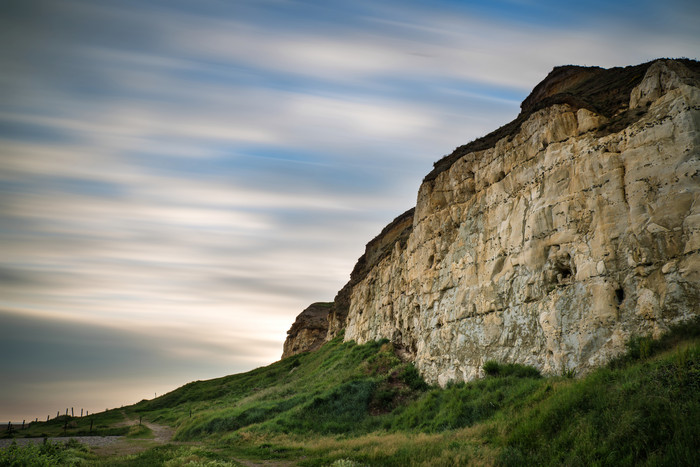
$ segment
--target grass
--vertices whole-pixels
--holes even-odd
[[[68,466],[84,465],[90,461],[96,461],[95,456],[89,452],[89,448],[73,440],[71,440],[66,443],[53,443],[49,441],[42,444],[29,444],[25,446],[20,446],[14,444],[5,449],[0,449],[0,466],[27,467],[36,467],[61,465]]]
[[[177,446],[170,444],[169,445],[159,446],[153,448],[142,452],[99,461],[99,464],[111,467],[149,467],[165,465],[170,466],[209,467],[217,467],[240,466],[243,464],[227,459],[227,455],[212,450],[193,446]]]
[[[393,347],[384,340],[360,346],[351,342],[343,343],[341,335],[316,352],[295,356],[262,369],[221,380],[193,383],[182,388],[190,397],[189,401],[180,405],[180,413],[192,411],[193,416],[176,418],[177,430],[176,439],[183,441],[200,439],[235,432],[244,428],[273,433],[308,433],[329,434],[363,432],[379,427],[380,414],[389,412],[403,401],[412,399],[426,387],[411,364],[404,363],[395,355]],[[135,411],[154,416],[153,421],[173,420],[173,414],[166,414],[160,409],[162,402],[157,400],[149,403],[136,404]],[[213,401],[207,396],[213,392],[211,384],[217,384],[230,388]],[[185,400],[178,393],[164,397]]]
[[[697,465],[698,457],[697,447],[700,436],[700,349],[696,343],[678,348],[652,360],[640,360],[623,368],[602,368],[583,379],[566,384],[532,408],[513,414],[514,418],[506,425],[507,434],[502,440],[505,447],[502,459],[504,465],[522,465],[525,458],[534,465],[640,465]]]
[[[250,461],[288,462],[297,465],[396,465],[699,465],[700,435],[700,320],[676,328],[657,341],[641,335],[630,340],[627,353],[604,367],[577,379],[573,374],[543,377],[534,368],[488,361],[483,368],[488,377],[467,383],[452,383],[443,388],[426,385],[412,364],[400,361],[390,343],[382,341],[359,345],[336,338],[314,353],[302,354],[247,373],[191,383],[159,398],[122,409],[129,416],[175,427],[177,443],[158,446],[139,453],[86,459],[87,465],[241,465]],[[105,431],[124,421],[122,410],[93,415]],[[146,426],[123,427],[134,440],[154,436]],[[63,429],[60,419],[42,429]]]
[[[113,409],[104,412],[93,414],[83,417],[73,417],[65,415],[46,421],[31,422],[25,429],[12,434],[4,433],[2,437],[38,437],[87,436],[91,435],[108,436],[112,436],[127,435],[129,428],[126,426],[116,426],[125,421],[123,410],[117,409]]]
[[[153,439],[154,435],[153,431],[148,427],[144,425],[132,425],[128,427],[128,432],[126,433],[126,437],[132,439]]]

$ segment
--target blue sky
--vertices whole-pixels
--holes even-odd
[[[96,411],[152,397],[190,381],[240,372],[277,360],[285,334],[297,314],[312,301],[330,300],[346,280],[365,243],[395,216],[414,205],[419,182],[441,156],[515,118],[523,98],[557,64],[625,66],[664,56],[698,58],[700,6],[687,1],[558,2],[364,1],[222,0],[176,1],[0,0],[0,356],[0,419],[42,418],[71,406]]]

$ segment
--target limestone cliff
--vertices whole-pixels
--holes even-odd
[[[365,252],[359,259],[350,275],[350,281],[339,291],[334,300],[334,306],[329,316],[328,339],[335,337],[346,326],[352,292],[355,286],[366,278],[368,274],[393,252],[394,246],[404,247],[413,227],[413,220],[415,209],[411,208],[396,218],[380,232],[378,236],[373,239],[366,245]]]
[[[439,160],[419,189],[415,212],[403,219],[404,226],[383,232],[368,251],[382,251],[363,267],[342,291],[348,315],[331,313],[330,336],[345,326],[345,339],[361,342],[387,337],[405,349],[427,381],[443,384],[451,380],[468,380],[480,376],[483,363],[491,359],[532,365],[549,374],[573,368],[583,372],[600,365],[622,351],[631,334],[661,334],[668,326],[697,315],[700,307],[700,84],[698,62],[687,60],[659,60],[634,67],[610,69],[571,67],[556,68],[523,103],[521,113],[515,121]]]

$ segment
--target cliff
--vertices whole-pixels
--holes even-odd
[[[481,375],[483,362],[491,359],[532,365],[549,374],[575,368],[581,374],[622,352],[630,335],[656,334],[699,313],[700,295],[700,65],[692,60],[657,60],[639,66],[609,69],[558,66],[523,102],[521,114],[514,121],[488,135],[459,148],[436,163],[420,187],[415,209],[398,218],[370,243],[329,315],[328,337],[345,327],[345,339],[361,343],[386,337],[402,348],[428,381],[444,384],[451,380],[469,380]]]
[[[329,314],[333,307],[333,303],[323,302],[318,302],[312,304],[299,314],[288,332],[288,337],[284,344],[282,359],[303,352],[316,350],[326,341],[326,337],[328,330]]]

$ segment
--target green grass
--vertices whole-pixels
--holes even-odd
[[[438,465],[442,457],[446,466],[456,458],[505,465],[691,465],[699,461],[696,447],[700,439],[700,374],[699,325],[697,321],[678,327],[658,341],[639,336],[630,340],[627,354],[583,378],[575,379],[573,374],[543,378],[535,368],[495,362],[485,364],[486,378],[468,383],[449,384],[447,388],[427,387],[411,364],[402,363],[385,341],[360,346],[335,340],[313,354],[302,355],[257,371],[258,381],[271,382],[270,373],[280,379],[274,385],[252,384],[259,389],[249,393],[240,388],[231,407],[204,410],[196,419],[182,422],[178,431],[179,439],[203,439],[253,458],[305,458],[304,465],[325,465],[341,459],[380,465]],[[468,432],[468,440],[454,442]],[[361,448],[354,444],[362,439]]]
[[[239,466],[244,465],[226,458],[226,455],[208,449],[192,446],[176,446],[170,445],[158,446],[143,452],[99,461],[100,465],[112,467],[149,467],[166,465],[171,466],[210,467],[227,467]]]
[[[74,440],[71,440],[66,443],[53,443],[49,441],[42,444],[29,444],[25,446],[20,446],[14,444],[5,449],[0,449],[0,466],[27,467],[37,467],[63,465],[64,466],[72,466],[85,465],[90,461],[96,461],[95,455],[91,454],[86,446],[82,445]]]
[[[63,415],[48,421],[31,422],[24,430],[16,431],[11,434],[12,437],[38,437],[77,436],[99,435],[100,436],[115,436],[127,434],[129,428],[126,426],[115,426],[125,421],[122,409],[113,409],[104,412],[93,414],[83,417],[74,417]],[[9,437],[6,432],[3,437]]]
[[[133,425],[128,428],[128,432],[126,433],[126,437],[132,439],[150,439],[154,437],[154,433],[151,429],[144,425]]]
[[[415,402],[397,410],[386,424],[393,430],[415,430],[432,433],[472,426],[478,422],[489,419],[502,410],[515,407],[543,386],[543,382],[537,377],[526,377],[507,376],[496,378],[488,378],[468,383],[449,384],[445,389],[433,388]]]
[[[343,343],[341,338],[336,338],[317,352],[299,355],[249,373],[210,381],[192,383],[164,397],[169,400],[186,401],[185,393],[190,397],[189,401],[181,403],[174,413],[167,414],[162,410],[163,402],[158,400],[139,404],[133,408],[138,412],[147,414],[155,421],[174,421],[178,428],[175,439],[183,441],[219,436],[246,428],[273,433],[319,434],[362,433],[379,427],[381,419],[378,414],[387,414],[403,401],[412,399],[426,387],[411,364],[406,364],[397,358],[392,346],[385,341],[375,342],[360,346],[351,342]],[[216,391],[219,398],[211,399],[210,395]]]
[[[641,465],[697,465],[698,457],[697,447],[700,440],[700,348],[696,344],[681,347],[652,360],[641,360],[625,368],[602,368],[585,378],[560,387],[533,407],[513,415],[513,420],[506,424],[508,434],[503,439],[505,447],[502,459],[504,465],[522,465],[525,460],[533,465]]]
[[[536,368],[518,364],[505,364],[492,360],[490,360],[484,363],[483,368],[487,376],[498,377],[504,377],[511,376],[519,378],[540,378],[541,376],[540,372]]]
[[[102,430],[126,429],[130,438],[151,438],[152,432],[145,426],[114,428],[126,415],[175,427],[175,441],[188,444],[159,446],[137,454],[87,460],[88,464],[111,465],[240,465],[247,461],[289,462],[305,466],[337,465],[430,465],[700,465],[700,324],[698,320],[676,328],[657,341],[641,335],[630,340],[627,353],[588,375],[576,378],[572,374],[544,377],[531,367],[488,361],[484,368],[487,377],[467,383],[452,383],[443,388],[426,385],[412,364],[401,361],[387,340],[359,345],[336,338],[314,353],[302,354],[244,374],[191,383],[160,398],[94,416]],[[62,419],[29,429],[62,430]]]

